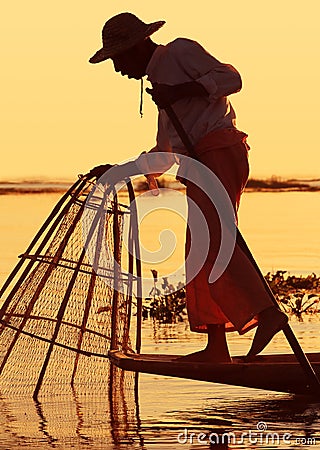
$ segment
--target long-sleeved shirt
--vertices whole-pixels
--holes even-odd
[[[179,38],[166,45],[159,45],[153,53],[146,70],[149,82],[162,84],[175,85],[195,81],[203,85],[209,95],[207,96],[189,97],[183,98],[174,103],[174,109],[193,145],[197,144],[199,140],[210,132],[220,128],[234,128],[236,115],[227,96],[240,90],[242,85],[240,75],[234,67],[220,62],[212,56],[197,42],[183,38]],[[158,152],[188,154],[164,109],[160,109],[158,117],[158,128],[156,146],[150,152]],[[150,172],[150,166],[148,162],[148,153],[140,155],[136,162],[141,171],[145,173]],[[174,162],[169,153],[167,158],[162,155],[159,159],[159,173],[168,170]]]

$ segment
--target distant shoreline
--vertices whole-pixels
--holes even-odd
[[[62,183],[56,182],[52,183],[48,182],[0,182],[0,195],[25,194],[65,193],[69,188],[73,183],[61,182]]]
[[[311,192],[315,192],[320,191],[320,179],[301,180],[297,179],[282,179],[278,177],[272,177],[269,179],[254,179],[256,178],[249,179],[245,190],[251,192],[249,191],[260,192],[273,192],[294,191]]]
[[[316,192],[320,191],[320,179],[283,179],[279,177],[272,177],[265,179],[250,178],[245,189],[246,192]],[[65,193],[73,183],[72,181],[56,181],[52,182],[46,181],[0,181],[0,195],[21,194],[61,193]],[[172,177],[164,176],[159,178],[159,187],[180,190],[184,190],[184,187]],[[135,189],[138,191],[145,191],[149,188],[143,178],[136,180]]]
[[[250,178],[247,183],[245,190],[245,192],[290,192],[294,191],[305,192],[316,192],[320,191],[320,178],[312,179],[282,179],[282,178],[273,176],[273,177],[264,179]],[[158,179],[159,188],[170,188],[178,190],[184,190],[184,186],[171,177],[163,176]],[[143,178],[137,185],[137,191],[145,191],[148,189],[147,184]]]

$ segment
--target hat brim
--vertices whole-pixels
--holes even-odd
[[[105,48],[102,48],[96,52],[89,60],[90,63],[95,64],[106,60],[110,58],[112,56],[110,55],[109,55]]]
[[[89,60],[90,63],[95,64],[104,61],[133,47],[137,44],[145,39],[150,36],[165,24],[165,21],[160,21],[149,24],[146,28],[145,31],[134,36],[129,40],[124,43],[119,43],[119,45],[115,45],[108,47],[103,47],[96,52]]]

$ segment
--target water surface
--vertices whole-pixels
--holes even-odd
[[[259,436],[260,441],[240,441],[242,433],[270,431],[278,434],[281,440],[286,432],[292,436],[290,442],[280,442],[280,448],[320,448],[320,444],[311,440],[305,445],[307,439],[320,439],[320,404],[318,400],[265,391],[143,374],[139,376],[138,389],[139,395],[135,395],[133,377],[116,374],[110,392],[110,364],[106,361],[90,361],[97,376],[82,380],[71,389],[69,382],[42,393],[36,403],[12,382],[12,387],[6,385],[0,394],[0,449],[17,449],[21,447],[30,449],[119,449],[135,448],[148,449],[210,448],[209,442],[197,443],[200,433],[234,433],[237,439],[229,448],[276,448]],[[319,207],[320,193],[292,193],[249,193],[244,195],[240,211],[240,227],[263,271],[284,269],[296,274],[320,273],[320,212]],[[0,211],[1,285],[17,259],[17,255],[22,253],[60,196],[56,194],[0,196]],[[203,348],[205,337],[189,332],[188,322],[171,325],[158,325],[147,319],[143,325],[143,352],[156,353],[183,354]],[[305,351],[320,351],[318,318],[306,316],[303,322],[292,321],[293,328]],[[234,332],[227,336],[232,355],[245,354],[249,348],[253,332],[240,337]],[[290,351],[283,335],[278,334],[265,352],[279,353]],[[177,224],[178,249],[170,264],[179,264],[184,243],[184,222]],[[153,243],[159,227],[159,219],[145,224],[145,244]],[[17,374],[20,383],[28,385],[28,370]],[[57,374],[65,368],[57,367]],[[26,367],[30,363],[26,354]]]

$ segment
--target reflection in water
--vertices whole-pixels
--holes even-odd
[[[43,409],[41,403],[37,400],[34,401],[35,405],[36,411],[39,417],[39,431],[42,432],[47,440],[48,444],[51,446],[58,439],[55,439],[52,435],[51,436],[47,430],[47,421],[43,412]]]
[[[153,450],[198,449],[219,448],[216,444],[210,444],[207,436],[235,435],[238,440],[230,443],[232,448],[262,448],[262,444],[257,447],[246,440],[241,443],[241,433],[258,432],[258,424],[266,424],[268,433],[291,434],[293,439],[320,438],[320,401],[310,398],[293,396],[252,389],[141,374],[138,386],[138,376],[110,366],[106,359],[82,357],[74,388],[70,388],[70,378],[61,375],[68,369],[67,360],[60,357],[58,366],[52,367],[52,380],[58,381],[47,385],[40,397],[40,403],[31,401],[32,390],[28,389],[30,383],[31,369],[12,372],[11,386],[4,384],[0,404],[0,449],[15,450],[23,446],[31,450],[64,449],[74,448],[85,449],[134,449]],[[188,331],[187,323],[159,325],[149,320],[143,323],[143,352],[177,354],[196,350],[202,346],[202,337]],[[292,321],[292,326],[305,351],[319,351],[318,333],[319,321],[314,318],[302,322]],[[244,354],[249,339],[231,332],[228,338],[232,354]],[[279,334],[270,345],[269,352],[289,352],[283,335]],[[204,435],[208,441],[199,443],[194,440]],[[228,448],[226,441],[221,443],[221,448]],[[315,445],[312,440],[312,448],[320,448],[320,443]],[[31,364],[21,356],[28,368]],[[291,444],[280,448],[293,448]]]
[[[133,443],[137,434],[137,425],[136,420],[137,408],[133,403],[134,401],[138,401],[138,399],[135,395],[137,387],[134,385],[138,383],[138,378],[127,372],[121,370],[115,366],[111,366],[109,382],[109,406],[111,431],[113,443],[118,446],[123,443]],[[127,382],[131,380],[131,385]],[[130,391],[130,396],[128,395]]]
[[[270,433],[290,433],[292,439],[303,438],[320,438],[320,404],[307,397],[296,397],[246,389],[241,389],[225,391],[204,383],[206,397],[199,395],[196,389],[188,394],[194,402],[183,409],[181,402],[176,410],[171,409],[151,418],[147,414],[140,416],[140,407],[138,395],[138,377],[114,367],[110,371],[108,385],[100,386],[100,390],[95,386],[91,389],[74,388],[70,395],[45,397],[40,401],[33,402],[30,397],[13,399],[1,398],[0,405],[0,448],[17,449],[22,444],[31,450],[52,448],[61,449],[75,448],[100,449],[174,449],[178,448],[227,449],[227,435],[231,440],[232,448],[247,448],[252,446],[248,439],[241,442],[241,433],[257,432],[259,423],[265,423]],[[153,392],[149,389],[148,401],[161,410],[161,403],[166,399],[158,397],[155,387]],[[220,445],[208,441],[210,435],[220,440]],[[217,393],[215,397],[208,397],[208,393]],[[198,385],[190,381],[190,388]],[[202,437],[201,445],[195,439]],[[158,380],[154,379],[152,383],[156,386]],[[165,386],[170,386],[170,378]],[[319,444],[311,448],[320,448]],[[232,441],[231,435],[237,440]],[[167,394],[162,391],[162,397]]]
[[[313,403],[311,399],[307,397],[299,397],[289,396],[268,400],[267,394],[264,398],[256,400],[252,400],[248,398],[231,399],[228,401],[217,402],[215,405],[202,410],[192,409],[179,416],[184,422],[190,424],[190,428],[203,430],[204,427],[209,427],[216,432],[223,433],[235,431],[238,433],[249,430],[257,431],[257,424],[265,422],[269,430],[273,432],[288,432],[295,436],[301,436],[308,437],[316,435],[320,438],[320,403]]]
[[[75,388],[74,389],[74,385],[72,388],[73,398],[75,405],[75,411],[77,418],[77,422],[75,432],[77,436],[78,436],[80,441],[85,442],[89,444],[90,442],[90,438],[84,434],[83,430],[85,425],[83,407],[80,400]]]
[[[132,445],[136,448],[142,448],[143,442],[140,432],[139,417],[137,390],[138,377],[128,372],[124,372],[114,367],[109,370],[108,382],[103,385],[88,387],[77,386],[72,388],[70,395],[56,392],[56,396],[43,397],[40,401],[33,401],[30,397],[18,398],[1,398],[0,405],[0,448],[17,448],[22,444],[33,450],[37,448],[41,449],[54,448],[62,449],[73,448],[120,448],[124,445]],[[66,390],[66,386],[61,386],[61,391]]]
[[[34,403],[31,399],[32,390],[26,393],[21,390],[15,391],[13,378],[12,389],[3,390],[0,402],[0,448],[14,450],[24,446],[30,450],[65,449],[73,448],[86,449],[136,449],[153,450],[198,449],[219,448],[216,444],[211,444],[208,440],[199,444],[195,440],[198,436],[223,435],[233,433],[239,441],[231,442],[231,448],[262,448],[262,443],[258,447],[245,440],[241,443],[241,433],[257,432],[258,423],[265,423],[269,433],[290,433],[293,439],[320,438],[320,402],[313,399],[252,389],[141,374],[138,382],[138,376],[110,366],[106,360],[100,361],[93,358],[84,358],[82,364],[88,371],[80,371],[73,390],[68,383],[54,384],[54,389],[44,389],[39,402]],[[150,320],[143,324],[143,351],[151,353],[167,353],[176,354],[195,350],[202,345],[199,336],[189,333],[187,325],[182,323],[174,325],[154,325]],[[294,321],[292,325],[299,340],[306,351],[318,351],[318,333],[319,321],[307,320],[303,323]],[[232,333],[228,340],[233,354],[242,354],[248,345],[245,339]],[[268,352],[288,351],[284,337],[280,334],[274,341]],[[28,385],[28,370],[19,374],[19,383]],[[58,371],[67,370],[62,359]],[[312,442],[312,448],[320,448],[320,444]],[[293,448],[295,441],[290,445],[280,448]],[[227,448],[226,440],[220,448]],[[184,443],[185,432],[188,437]],[[183,443],[178,442],[179,435]],[[189,438],[193,432],[195,437]]]

